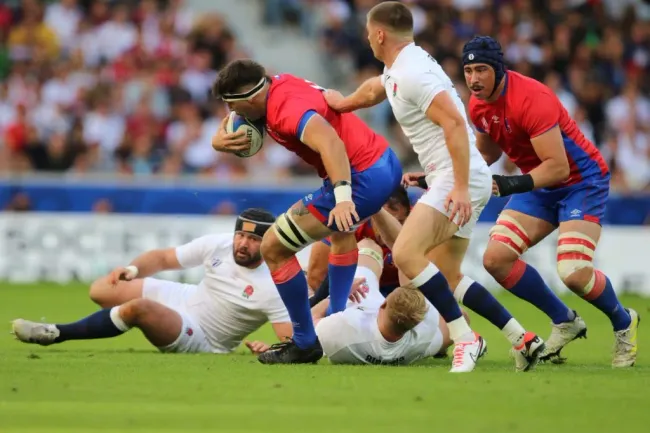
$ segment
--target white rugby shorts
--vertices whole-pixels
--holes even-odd
[[[187,301],[197,288],[197,286],[170,281],[152,278],[144,278],[143,283],[143,298],[155,301],[177,312],[182,317],[182,326],[181,331],[177,339],[169,345],[157,348],[162,352],[185,353],[213,353],[214,349],[209,343],[197,320],[186,310]]]
[[[492,175],[490,169],[486,165],[470,171],[469,182],[469,193],[472,206],[472,215],[469,221],[456,232],[455,236],[468,239],[471,238],[472,233],[481,213],[487,204],[492,194]],[[445,200],[453,188],[454,184],[454,177],[453,170],[441,170],[429,174],[426,179],[429,189],[419,198],[418,203],[422,203],[437,210],[447,216],[451,214],[445,210]]]

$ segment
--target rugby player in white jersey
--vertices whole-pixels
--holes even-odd
[[[450,335],[455,344],[451,372],[472,372],[485,344],[484,339],[471,330],[460,309],[457,300],[498,327],[515,348],[534,364],[544,347],[543,341],[532,332],[527,332],[485,288],[475,282],[468,287],[458,286],[447,280],[452,275],[462,275],[460,269],[474,227],[481,212],[489,200],[492,189],[492,173],[475,146],[475,138],[461,100],[450,79],[436,61],[413,41],[413,19],[408,7],[399,2],[382,2],[369,11],[367,22],[368,38],[375,57],[385,64],[384,73],[365,82],[348,98],[331,89],[324,96],[334,110],[345,112],[376,105],[388,97],[396,119],[413,146],[424,172],[404,175],[405,184],[415,185],[422,176],[429,188],[415,206],[393,248],[393,258],[396,265],[437,309],[448,324]],[[456,288],[452,296],[450,286]]]
[[[293,335],[291,321],[260,253],[261,238],[276,220],[273,215],[262,209],[248,209],[238,216],[234,234],[219,234],[203,236],[179,247],[149,251],[135,258],[129,266],[118,268],[108,275],[96,281],[91,287],[91,296],[103,309],[77,322],[66,324],[47,324],[18,319],[12,322],[14,334],[20,341],[47,345],[66,341],[116,337],[132,328],[139,328],[151,343],[163,352],[189,352],[228,353],[237,348],[244,338],[270,321],[278,339],[283,340]],[[162,271],[196,267],[204,266],[205,274],[198,286],[151,278],[150,276]]]
[[[327,297],[312,308],[312,314],[319,340],[330,363],[339,364],[406,365],[425,357],[434,356],[444,351],[452,344],[446,324],[437,311],[425,298],[422,292],[413,287],[398,287],[385,298],[380,292],[379,279],[384,267],[383,249],[374,240],[367,238],[358,242],[359,250],[358,264],[351,293],[359,292],[360,296],[351,296],[344,311],[325,317],[329,302]],[[381,233],[382,241],[391,247],[402,225],[384,209],[372,217],[373,226]],[[249,349],[256,354],[275,348],[258,341],[248,344]],[[485,349],[478,356],[484,355]]]

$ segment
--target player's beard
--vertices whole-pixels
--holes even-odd
[[[257,254],[252,254],[245,248],[241,248],[237,249],[233,246],[233,256],[236,264],[240,266],[247,267],[259,263],[262,259],[261,254],[258,250]]]

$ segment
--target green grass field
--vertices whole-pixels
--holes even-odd
[[[42,347],[19,343],[9,333],[9,321],[18,317],[53,322],[72,321],[95,310],[82,285],[67,287],[54,285],[28,286],[0,285],[0,318],[7,330],[0,338],[0,433],[9,432],[253,432],[387,432],[406,433],[447,431],[461,433],[552,432],[591,433],[640,432],[650,430],[650,331],[641,326],[639,358],[636,367],[622,371],[609,367],[613,337],[607,318],[574,296],[567,301],[578,310],[589,325],[588,339],[577,341],[562,353],[569,358],[567,365],[540,365],[534,372],[515,375],[506,340],[484,320],[472,316],[474,328],[488,339],[489,352],[472,375],[449,375],[450,360],[428,360],[411,367],[345,367],[328,365],[326,360],[315,366],[263,366],[243,349],[232,355],[178,355],[157,353],[136,330],[116,339],[66,343],[58,346]],[[524,325],[546,337],[551,330],[547,319],[531,307],[507,295],[501,298]],[[627,296],[623,301],[650,320],[650,300]],[[255,337],[270,340],[270,329],[262,329]]]

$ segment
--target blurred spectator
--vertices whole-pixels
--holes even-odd
[[[184,0],[109,1],[105,0],[16,0],[0,3],[0,170],[22,171],[29,170],[66,172],[71,176],[108,170],[123,176],[158,176],[201,175],[219,180],[272,178],[283,182],[300,175],[313,175],[312,169],[267,137],[262,151],[254,158],[247,159],[213,152],[209,140],[227,113],[226,106],[209,98],[209,88],[218,70],[227,62],[248,55],[222,15],[211,13],[194,14]],[[465,102],[468,97],[459,57],[463,43],[474,34],[489,34],[500,39],[509,67],[544,82],[555,92],[587,138],[601,148],[613,171],[613,187],[621,191],[643,190],[650,182],[650,82],[645,79],[650,71],[650,6],[643,0],[403,0],[412,10],[417,43],[430,52],[448,73]],[[295,24],[323,50],[323,67],[337,87],[353,87],[384,69],[368,48],[364,14],[380,0],[261,0],[262,22],[283,31]],[[393,116],[388,102],[359,113],[374,129],[388,137],[407,168],[418,161]],[[510,162],[503,158],[493,168],[498,172],[513,172]]]

